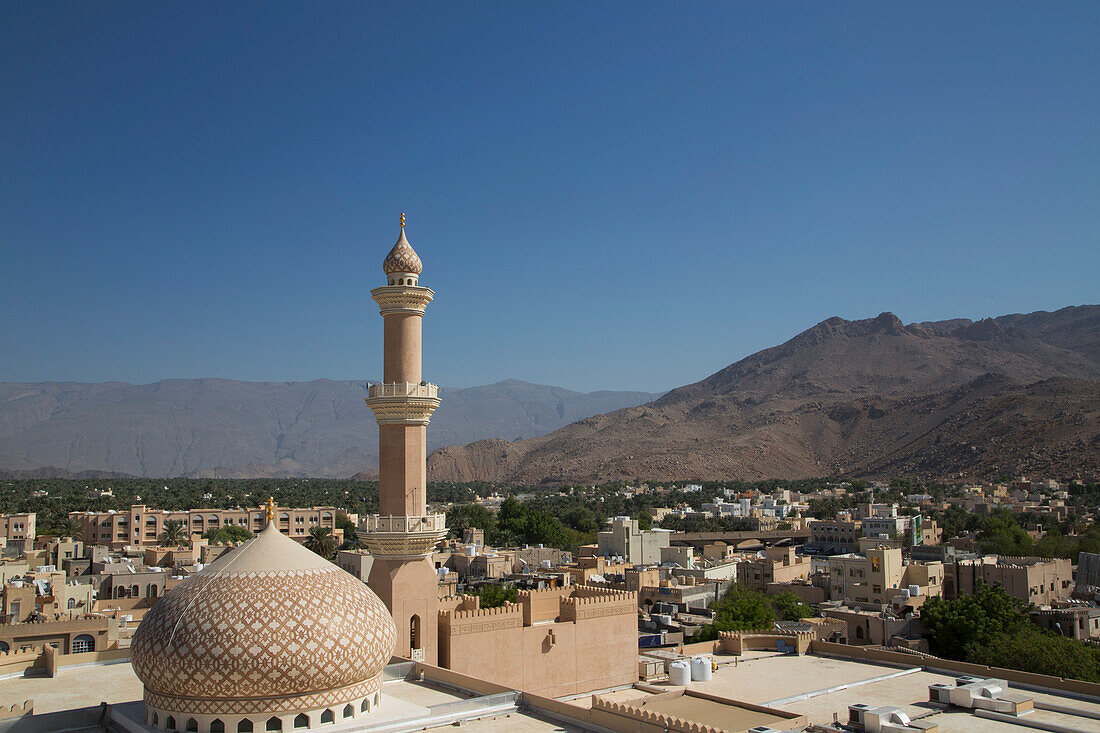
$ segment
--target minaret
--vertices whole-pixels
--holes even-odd
[[[359,535],[374,558],[368,584],[392,612],[399,633],[395,655],[437,664],[438,577],[429,558],[437,542],[446,535],[445,514],[426,514],[426,429],[432,413],[439,406],[438,387],[421,380],[422,317],[435,292],[418,284],[423,264],[404,235],[405,217],[402,213],[400,236],[382,264],[388,283],[371,291],[384,320],[384,350],[383,383],[369,385],[367,401],[379,425],[379,458],[380,514],[368,517]]]

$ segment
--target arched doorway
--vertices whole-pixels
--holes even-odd
[[[410,620],[410,649],[421,649],[421,623],[419,615],[413,615]]]

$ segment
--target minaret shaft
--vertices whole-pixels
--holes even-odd
[[[437,654],[438,578],[429,558],[437,542],[447,535],[445,514],[427,514],[426,493],[427,423],[440,402],[437,386],[422,381],[422,318],[434,295],[431,289],[419,286],[420,260],[405,237],[403,217],[401,235],[383,264],[388,284],[370,291],[384,320],[383,383],[369,385],[367,401],[379,425],[379,514],[366,517],[358,536],[374,557],[368,583],[388,607],[398,629],[397,655],[436,664]]]

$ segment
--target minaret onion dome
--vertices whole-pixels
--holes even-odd
[[[405,214],[402,212],[400,220],[400,233],[397,241],[383,262],[383,269],[388,279],[388,285],[392,286],[396,285],[400,286],[404,285],[415,286],[422,271],[422,262],[407,239],[405,233]]]

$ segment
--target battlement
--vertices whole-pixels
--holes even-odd
[[[456,610],[443,613],[449,613],[450,617],[453,621],[489,617],[496,617],[522,613],[522,606],[518,603],[506,603],[501,606],[490,608],[477,608],[466,610]]]
[[[20,717],[33,714],[34,704],[34,699],[28,699],[20,703],[10,705],[0,705],[0,719]]]
[[[673,716],[634,706],[627,703],[619,703],[611,702],[597,696],[592,696],[592,709],[640,721],[668,731],[675,731],[679,733],[724,733],[721,729],[689,721]]]

